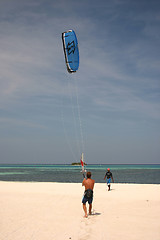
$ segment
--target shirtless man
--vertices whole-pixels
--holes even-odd
[[[89,206],[89,214],[91,215],[92,206],[93,196],[93,190],[95,182],[92,178],[91,180],[91,172],[87,172],[87,179],[84,178],[83,183],[82,181],[82,186],[85,186],[85,190],[84,195],[82,201],[83,205],[83,209],[85,214],[84,218],[85,217],[87,218],[88,217],[87,212],[86,203],[88,200]]]

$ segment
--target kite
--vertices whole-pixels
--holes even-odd
[[[76,35],[74,31],[73,30],[69,30],[67,31],[62,33],[62,39],[64,52],[66,65],[69,73],[73,73],[77,71],[79,67],[79,56],[78,43]]]

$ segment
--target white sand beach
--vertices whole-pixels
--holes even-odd
[[[110,193],[107,190],[106,184],[95,183],[93,207],[93,214],[86,219],[84,217],[81,201],[84,190],[80,183],[50,183],[6,182],[0,182],[0,240],[65,240],[69,239],[76,240],[146,240],[160,240],[160,185],[123,184],[112,184]]]

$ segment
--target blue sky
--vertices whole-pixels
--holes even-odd
[[[79,161],[81,151],[84,151],[85,162],[92,163],[160,163],[160,20],[160,2],[155,0],[150,1],[112,0],[84,0],[80,1],[66,0],[0,0],[0,7],[0,148],[0,163],[70,163],[74,161]],[[69,29],[74,29],[78,37],[80,56],[80,67],[76,74],[68,74],[65,65],[61,37],[61,33]]]

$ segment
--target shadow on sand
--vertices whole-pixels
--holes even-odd
[[[102,214],[98,212],[94,212],[89,216],[97,216]]]
[[[113,188],[108,191],[108,189],[105,190],[109,192],[116,190]]]

